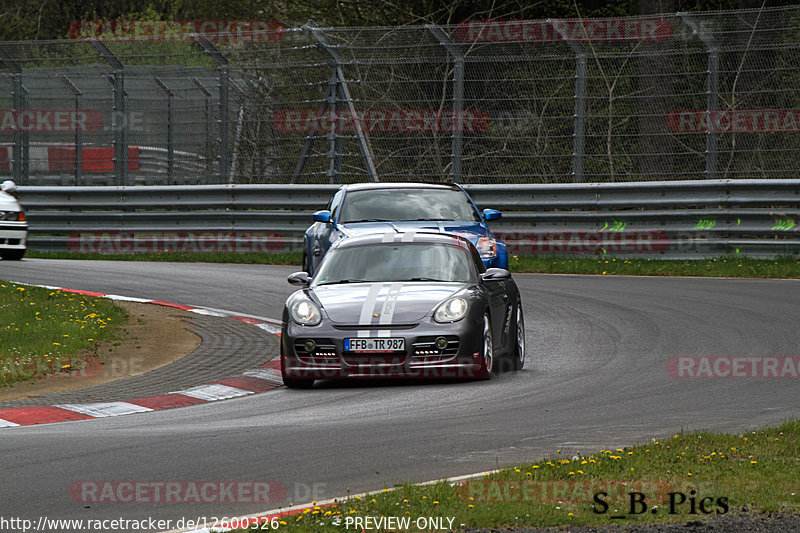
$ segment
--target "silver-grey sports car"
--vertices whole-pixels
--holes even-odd
[[[519,291],[508,270],[486,267],[474,245],[462,236],[437,233],[397,233],[364,235],[336,241],[312,278],[305,271],[289,275],[288,282],[302,287],[287,299],[282,318],[281,365],[283,381],[290,388],[312,387],[314,380],[369,377],[452,378],[458,379],[487,378],[501,365],[516,370],[525,364],[525,335],[523,310]]]

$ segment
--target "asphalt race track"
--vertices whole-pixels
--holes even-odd
[[[502,374],[487,382],[437,383],[323,383],[308,392],[284,389],[211,404],[104,419],[0,429],[2,515],[30,518],[169,518],[240,515],[279,507],[247,504],[217,506],[189,503],[164,505],[75,503],[67,493],[71,483],[90,480],[145,481],[207,480],[278,481],[289,489],[285,505],[385,488],[403,481],[419,481],[484,471],[561,452],[563,456],[632,444],[697,428],[739,432],[800,417],[800,390],[797,379],[679,379],[668,376],[665,363],[673,356],[800,356],[800,281],[673,278],[595,277],[517,274],[526,310],[528,360],[524,372]],[[51,285],[169,301],[278,318],[284,298],[293,290],[284,280],[293,267],[242,265],[99,262],[26,259],[20,262],[0,261],[0,279]]]

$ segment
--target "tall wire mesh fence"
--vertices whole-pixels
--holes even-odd
[[[800,167],[800,6],[754,10],[663,15],[623,19],[466,21],[450,27],[320,28],[311,23],[263,40],[235,38],[212,42],[199,35],[160,41],[97,40],[0,43],[0,175],[14,178],[20,185],[118,185],[260,183],[342,183],[362,181],[452,180],[463,183],[556,183],[738,178],[795,178]]]

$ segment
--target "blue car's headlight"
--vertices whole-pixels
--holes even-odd
[[[301,299],[290,306],[290,312],[291,318],[297,323],[302,325],[311,326],[318,325],[321,321],[321,311],[317,305],[310,301],[305,299]]]
[[[463,298],[459,297],[455,297],[447,300],[438,306],[433,315],[434,321],[442,323],[455,322],[461,319],[466,315],[468,308],[468,302]]]
[[[480,255],[481,259],[490,259],[496,257],[497,253],[497,247],[496,242],[493,238],[489,237],[480,237],[477,242],[476,248]]]

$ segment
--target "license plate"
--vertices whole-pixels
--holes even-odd
[[[344,351],[357,352],[389,352],[404,351],[404,338],[344,338]]]

